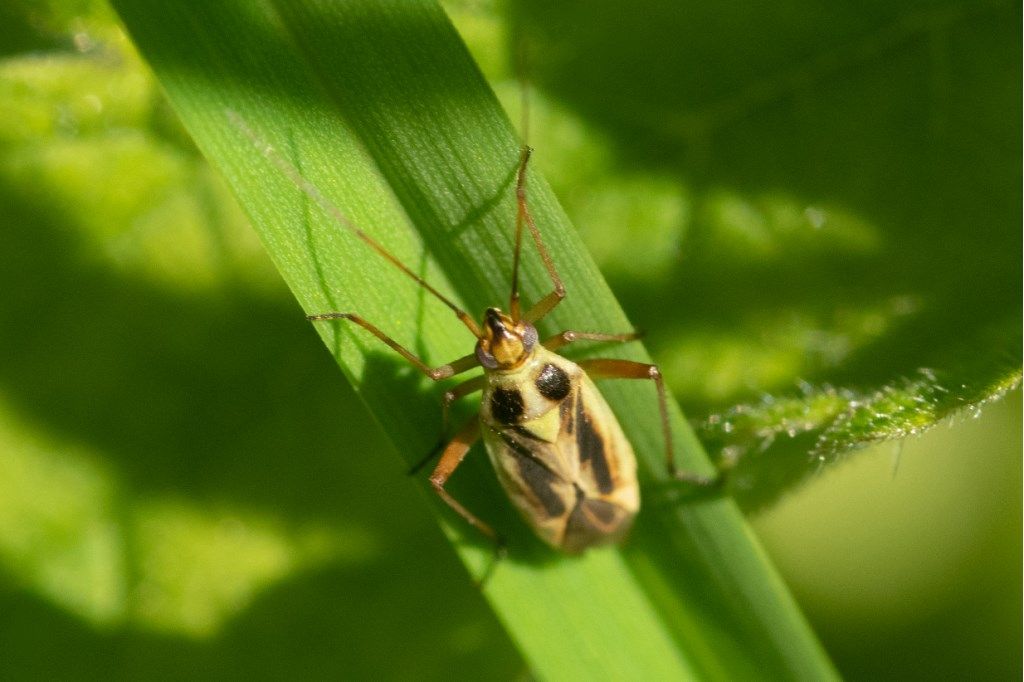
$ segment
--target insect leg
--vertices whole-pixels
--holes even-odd
[[[657,389],[663,434],[665,442],[666,462],[669,475],[676,479],[700,486],[711,486],[720,484],[720,476],[711,477],[689,472],[678,471],[676,467],[673,442],[668,412],[666,392],[661,374],[656,365],[618,359],[590,359],[579,361],[578,365],[593,378],[610,378],[649,379],[654,381]]]
[[[438,443],[418,462],[408,471],[409,475],[415,474],[441,451],[446,443],[451,405],[457,400],[483,388],[486,380],[483,375],[466,381],[447,391],[442,397],[442,429]]]
[[[468,370],[478,365],[475,353],[467,355],[447,364],[432,368],[427,365],[419,358],[375,326],[354,313],[332,312],[306,316],[310,321],[341,319],[348,320],[364,328],[401,355],[429,378],[435,381],[445,379]]]
[[[429,479],[435,491],[447,504],[470,524],[494,541],[499,552],[503,547],[503,541],[493,529],[470,512],[457,501],[445,490],[444,485],[462,461],[472,445],[480,436],[480,427],[479,420],[475,418],[469,421],[456,435],[450,443],[445,447],[440,460]]]
[[[524,146],[521,151],[516,190],[517,211],[513,269],[512,295],[510,301],[510,312],[514,320],[519,321],[519,310],[518,271],[522,229],[524,221],[527,226],[547,272],[553,284],[553,290],[526,312],[522,319],[532,323],[538,321],[550,312],[566,295],[564,286],[558,274],[553,261],[543,242],[541,235],[528,208],[526,194],[526,168],[533,149]]]
[[[553,351],[579,340],[626,342],[638,339],[642,337],[642,332],[637,332],[617,334],[584,332],[569,330],[565,330],[560,333],[546,339],[541,344],[549,350]]]
[[[462,323],[479,339],[481,332],[477,324],[467,313],[405,265],[383,246],[354,223],[311,182],[304,177],[298,169],[250,126],[240,114],[230,109],[224,112],[233,125],[243,133],[263,156],[271,163],[301,191],[316,203],[324,213],[349,230],[359,239],[451,309]]]
[[[442,439],[447,432],[450,418],[450,411],[452,403],[459,399],[482,389],[486,382],[486,377],[482,375],[468,380],[456,386],[445,393],[442,399]]]

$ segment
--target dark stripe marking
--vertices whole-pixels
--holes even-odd
[[[564,433],[572,435],[574,428],[574,403],[572,398],[561,401],[559,408],[561,424],[561,429]]]
[[[512,426],[511,425],[511,430],[517,434],[534,441],[541,442],[548,442],[521,424],[517,424]]]
[[[589,460],[592,473],[601,493],[609,493],[614,489],[606,456],[603,440],[594,428],[584,408],[582,399],[578,399],[576,412],[577,418],[577,443],[581,463]]]
[[[534,459],[533,455],[527,447],[513,438],[505,431],[500,428],[494,427],[492,426],[491,428],[502,440],[514,453],[523,457]]]
[[[536,386],[541,395],[553,401],[560,401],[568,395],[571,387],[570,381],[568,375],[560,368],[555,365],[549,363],[544,366],[536,378],[535,381]]]
[[[562,544],[562,549],[568,553],[578,553],[591,546],[618,541],[629,528],[629,517],[613,504],[599,499],[581,499],[568,517]]]
[[[583,506],[584,513],[593,521],[598,525],[606,528],[610,528],[614,526],[614,522],[618,520],[620,512],[619,508],[612,504],[599,499],[592,499],[585,502]]]
[[[516,460],[520,476],[523,482],[536,497],[550,517],[556,517],[565,513],[565,505],[561,498],[554,490],[554,484],[559,480],[558,476],[533,456],[530,450],[503,432],[499,432],[500,437],[513,453],[517,455]]]
[[[512,424],[518,421],[524,412],[524,404],[522,394],[516,389],[496,388],[493,392],[491,398],[491,414],[498,421],[504,424]]]

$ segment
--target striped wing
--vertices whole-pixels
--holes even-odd
[[[573,365],[572,390],[549,411],[535,418],[513,425],[503,425],[483,417],[483,438],[500,482],[524,518],[545,542],[566,552],[577,553],[591,546],[620,540],[628,529],[640,505],[634,453],[617,420],[591,380]]]

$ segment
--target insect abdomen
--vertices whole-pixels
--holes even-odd
[[[486,389],[481,414],[484,441],[500,481],[522,516],[545,542],[568,553],[578,553],[592,546],[620,541],[625,536],[639,507],[634,454],[615,417],[594,385],[574,363],[545,351],[538,351],[538,357],[521,371]]]

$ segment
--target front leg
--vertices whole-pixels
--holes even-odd
[[[398,353],[431,380],[438,381],[469,370],[479,364],[475,353],[467,355],[445,365],[432,368],[414,354],[367,320],[353,313],[341,312],[332,312],[306,316],[309,321],[338,320],[348,320],[368,331]]]

